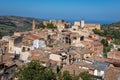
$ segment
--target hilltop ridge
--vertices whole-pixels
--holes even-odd
[[[27,17],[15,16],[0,16],[0,36],[8,35],[12,35],[14,33],[12,32],[19,31],[28,31],[32,29],[32,20],[35,19],[36,20],[36,24],[38,24],[43,21],[43,19],[39,19]]]

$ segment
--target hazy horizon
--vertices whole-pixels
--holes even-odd
[[[33,18],[37,19],[50,20],[58,20],[56,21],[61,20],[66,20],[64,21],[69,22],[73,24],[75,21],[81,21],[82,18],[78,19],[66,19],[62,18],[58,19],[59,18],[55,19],[51,18],[52,19],[48,19],[37,17],[25,16],[15,15],[0,15],[1,16],[16,16],[20,17]],[[86,23],[90,23],[103,24],[112,24],[113,23],[120,22],[120,20],[118,21],[105,21],[101,20],[103,21],[95,20],[88,20],[84,18],[85,22]]]
[[[46,20],[53,19],[57,19],[55,20],[62,19],[66,20],[68,21],[72,21],[70,22],[81,20],[82,17],[84,17],[87,23],[88,22],[99,23],[104,24],[116,22],[120,21],[120,8],[119,10],[120,4],[119,6],[120,0],[1,0],[0,3],[0,16],[5,15],[23,16],[24,17],[33,17],[43,19],[48,19]]]

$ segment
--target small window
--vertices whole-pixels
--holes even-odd
[[[30,51],[30,48],[28,48],[28,51]]]
[[[80,39],[80,41],[83,41],[84,40],[84,36],[81,36]]]
[[[24,52],[25,51],[25,47],[23,47],[22,51]]]
[[[76,40],[78,38],[74,37],[72,38]]]
[[[75,31],[76,31],[76,29],[72,29]]]

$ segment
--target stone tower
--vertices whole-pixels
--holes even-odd
[[[32,28],[33,32],[35,29],[36,23],[35,25],[35,20],[33,20],[32,23]]]
[[[9,53],[14,53],[14,39],[10,39],[8,45],[9,48],[7,49],[9,49],[8,52]]]
[[[81,23],[81,27],[82,29],[85,25],[84,18],[82,18]]]

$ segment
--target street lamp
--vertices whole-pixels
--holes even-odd
[[[4,56],[3,50],[4,49],[0,48],[1,60],[2,63],[3,61],[3,54]]]

